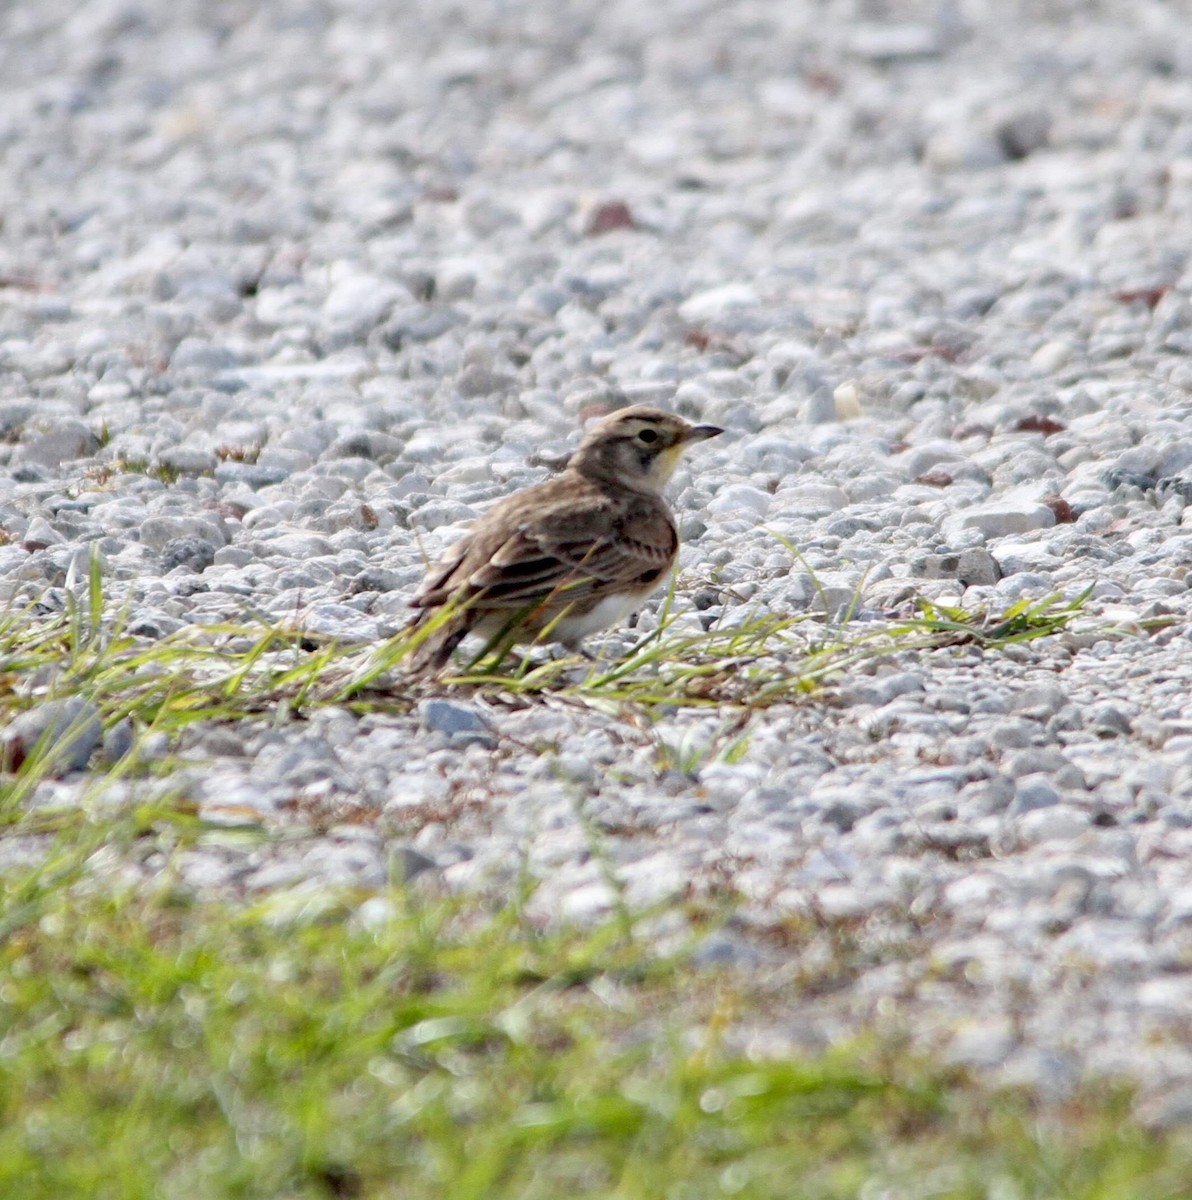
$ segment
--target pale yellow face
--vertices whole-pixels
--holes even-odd
[[[661,487],[669,480],[687,448],[688,443],[680,442],[658,453],[649,470],[651,480]]]

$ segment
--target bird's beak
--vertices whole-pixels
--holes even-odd
[[[724,432],[722,428],[707,424],[691,426],[684,436],[684,442],[693,442],[707,440],[718,436]]]

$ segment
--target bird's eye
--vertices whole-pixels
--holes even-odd
[[[640,441],[647,444],[651,444],[657,441],[659,435],[655,430],[647,428],[640,431],[637,436]]]

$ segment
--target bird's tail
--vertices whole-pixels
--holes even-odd
[[[441,609],[436,610],[422,609],[405,628],[415,641],[404,665],[411,674],[438,673],[446,666],[453,652],[470,631],[473,620],[466,611],[448,613]]]

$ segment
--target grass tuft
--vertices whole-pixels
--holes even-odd
[[[105,729],[124,721],[171,736],[194,722],[241,720],[284,706],[297,713],[334,704],[360,711],[405,710],[419,697],[440,689],[497,689],[528,700],[544,692],[582,704],[615,707],[626,704],[669,710],[677,707],[752,710],[798,701],[865,662],[909,651],[926,652],[970,642],[988,651],[1058,633],[1082,612],[1088,594],[1067,601],[1057,596],[1018,604],[995,615],[922,602],[919,614],[894,623],[823,624],[806,615],[783,617],[757,612],[707,630],[691,628],[667,606],[657,627],[616,661],[544,656],[540,650],[518,658],[510,671],[507,655],[491,655],[439,680],[415,677],[403,670],[452,611],[371,647],[313,643],[304,631],[272,624],[191,627],[154,642],[127,633],[125,614],[109,610],[98,562],[92,562],[86,581],[68,580],[65,610],[47,616],[36,603],[0,615],[0,715],[11,715],[49,699],[82,696],[96,706]]]
[[[858,1195],[928,1195],[973,1200],[993,1195],[1074,1200],[1176,1196],[1192,1165],[1188,1143],[1132,1126],[1124,1092],[1088,1090],[1043,1121],[1025,1096],[982,1089],[957,1072],[932,1066],[895,1042],[865,1038],[817,1056],[758,1058],[736,1049],[763,1001],[730,975],[692,971],[683,955],[659,959],[622,926],[542,932],[516,904],[493,914],[395,891],[280,916],[269,904],[194,904],[168,887],[150,895],[81,887],[77,854],[71,865],[3,882],[0,909],[0,1192],[30,1200],[54,1197],[322,1197],[345,1194],[415,1200],[431,1195],[494,1200],[555,1200],[560,1194],[647,1200],[656,1197],[851,1200]]]
[[[808,615],[786,618],[757,612],[735,623],[693,632],[685,629],[671,611],[665,609],[658,627],[616,662],[594,664],[575,680],[576,658],[558,658],[502,674],[500,659],[488,659],[478,669],[449,678],[449,683],[464,686],[494,685],[517,695],[548,691],[585,701],[653,706],[760,709],[779,703],[795,702],[863,663],[911,651],[926,652],[970,643],[991,651],[1057,634],[1083,613],[1088,597],[1088,591],[1071,600],[1055,594],[1035,601],[1020,601],[998,615],[919,601],[919,614],[887,623],[852,621],[852,608],[844,619],[826,624]]]

